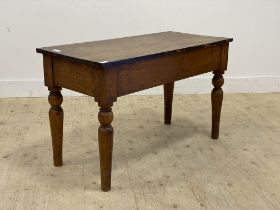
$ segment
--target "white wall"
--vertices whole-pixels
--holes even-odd
[[[0,0],[0,96],[39,96],[47,93],[43,85],[42,54],[35,54],[35,48],[44,46],[104,39],[170,30],[208,35],[212,35],[234,37],[234,42],[230,45],[229,67],[225,77],[227,77],[224,89],[229,92],[257,92],[280,91],[280,28],[280,0],[274,0],[152,0],[58,0]],[[199,77],[179,82],[175,90],[180,93],[201,92],[209,92],[211,85],[209,78],[213,75],[207,74]],[[144,93],[159,93],[157,88]]]

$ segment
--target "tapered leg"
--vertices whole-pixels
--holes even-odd
[[[221,88],[224,83],[223,75],[222,77],[223,72],[214,72],[214,76],[212,80],[212,83],[214,87],[211,94],[212,110],[212,127],[211,138],[214,139],[218,139],[219,137],[219,128],[221,111],[223,96],[223,92],[222,88]]]
[[[174,86],[174,82],[166,84],[164,84],[164,120],[165,124],[171,124],[172,112],[172,108],[173,94]]]
[[[98,115],[98,119],[100,123],[100,126],[98,130],[99,153],[100,157],[101,182],[101,190],[104,191],[109,191],[111,188],[111,176],[112,162],[113,140],[113,128],[111,125],[111,123],[113,119],[113,114],[111,108],[112,107],[101,107]]]
[[[51,106],[49,110],[49,119],[51,131],[52,140],[53,152],[53,158],[54,166],[59,167],[57,166],[62,166],[62,154],[63,134],[63,119],[64,115],[63,110],[61,106],[63,99],[62,95],[61,94],[61,88],[49,88],[50,91],[48,99],[49,103]]]

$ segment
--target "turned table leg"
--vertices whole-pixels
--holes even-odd
[[[172,108],[173,94],[174,86],[174,82],[166,84],[164,84],[164,123],[167,124],[171,124],[172,112]]]
[[[49,88],[50,93],[49,94],[48,99],[49,103],[51,106],[49,110],[49,117],[51,132],[52,139],[53,153],[53,158],[54,166],[59,167],[57,166],[62,166],[62,154],[63,134],[63,114],[64,116],[63,110],[61,106],[63,99],[61,92],[61,88],[55,87],[57,88]]]
[[[212,127],[211,138],[214,139],[218,139],[219,137],[219,128],[221,111],[223,96],[223,92],[222,88],[221,88],[224,83],[223,75],[222,77],[223,72],[214,72],[214,76],[212,80],[212,83],[214,87],[211,94],[212,110]]]
[[[98,115],[98,119],[100,123],[100,126],[98,130],[99,153],[100,157],[101,182],[101,190],[104,191],[109,191],[111,188],[111,176],[112,162],[113,140],[113,128],[111,125],[111,123],[113,119],[113,113],[111,107],[101,107]]]

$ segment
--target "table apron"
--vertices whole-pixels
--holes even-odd
[[[88,95],[93,96],[100,101],[106,101],[109,97],[110,101],[115,101],[117,97],[168,83],[212,71],[225,71],[227,67],[228,49],[228,43],[212,46],[200,48],[188,51],[184,51],[157,56],[153,58],[133,62],[115,66],[108,69],[98,69],[90,65],[57,57],[51,57],[47,55],[44,55],[44,67],[45,85],[49,87],[62,87]]]
[[[157,58],[125,65],[119,69],[118,82],[118,96],[120,96],[128,94],[157,86],[190,77],[213,71],[222,71],[226,70],[227,61],[227,48],[221,45],[219,45],[206,48],[202,48],[187,52],[180,52],[175,54],[169,55],[165,55]],[[226,55],[223,55],[225,50],[226,51]],[[226,62],[223,60],[226,59]]]

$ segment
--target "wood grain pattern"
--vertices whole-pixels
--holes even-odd
[[[180,51],[182,52],[194,49],[208,47],[225,43],[232,41],[232,38],[216,37],[206,36],[168,31],[170,32],[165,32],[143,35],[121,38],[99,41],[81,43],[71,44],[41,48],[37,48],[37,52],[50,55],[52,56],[61,57],[74,60],[82,63],[86,63],[102,67],[149,59],[166,54],[175,54]]]
[[[205,47],[207,48],[193,50],[192,52],[180,52],[176,54],[170,55],[165,55],[158,58],[148,60],[124,65],[119,66],[114,69],[119,72],[118,81],[118,96],[121,96],[149,88],[172,82],[178,80],[201,74],[215,70],[218,70],[220,66],[221,46],[215,46],[213,47]]]
[[[167,124],[171,124],[172,112],[173,93],[174,89],[174,82],[171,83],[165,84],[164,85],[164,123]]]
[[[75,62],[66,60],[59,58],[54,58],[53,60],[54,82],[56,86],[60,86],[71,90],[85,94],[90,96],[94,96],[96,93],[96,88],[98,80],[98,69],[95,69],[88,65]]]

